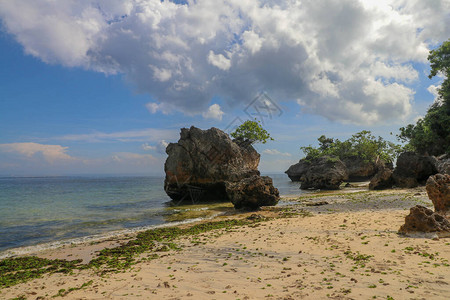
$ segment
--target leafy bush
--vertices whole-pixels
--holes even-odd
[[[249,140],[253,143],[256,142],[256,143],[260,142],[264,144],[269,140],[274,140],[270,135],[260,124],[260,122],[255,119],[255,121],[249,120],[246,121],[236,128],[235,131],[230,134],[233,138],[241,138],[245,140]]]
[[[404,150],[401,146],[385,140],[381,137],[375,138],[370,131],[362,131],[355,134],[350,138],[344,141],[340,141],[339,139],[328,138],[323,135],[318,138],[319,144],[318,148],[311,146],[302,147],[300,148],[306,155],[305,159],[310,160],[327,155],[337,157],[342,160],[343,159],[353,157],[358,157],[367,162],[380,159],[386,162],[391,162]]]

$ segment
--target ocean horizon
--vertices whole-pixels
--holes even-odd
[[[7,252],[13,249],[47,244],[70,243],[95,237],[99,238],[120,232],[136,230],[169,224],[177,224],[167,220],[176,211],[169,204],[171,199],[166,195],[163,186],[164,176],[145,176],[108,174],[104,175],[41,176],[0,177],[0,257],[8,256]],[[281,195],[303,194],[298,183],[291,182],[286,174],[265,174],[273,178],[274,184],[279,190]]]

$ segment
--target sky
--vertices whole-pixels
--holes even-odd
[[[245,120],[257,118],[275,140],[254,146],[261,155],[260,170],[264,173],[281,173],[302,157],[301,146],[316,145],[320,135],[345,139],[362,129],[394,142],[399,128],[418,120],[435,100],[442,77],[429,78],[428,52],[450,38],[450,0],[317,0],[311,1],[215,0],[164,1],[153,0],[0,0],[0,176],[19,176],[101,174],[136,174],[163,175],[166,144],[178,141],[180,128],[194,126],[204,129],[215,127],[229,132]]]

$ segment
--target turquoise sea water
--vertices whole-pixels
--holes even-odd
[[[166,223],[164,217],[171,213],[167,208],[167,203],[170,199],[165,193],[163,187],[164,178],[147,176],[133,177],[104,177],[85,176],[81,177],[6,177],[0,178],[0,252],[13,248],[34,245],[48,242],[101,234],[112,231]],[[301,194],[298,183],[292,183],[285,174],[272,175],[269,174],[282,195]]]

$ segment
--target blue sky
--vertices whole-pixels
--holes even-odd
[[[400,7],[401,1],[377,1],[365,5],[352,1],[319,1],[314,5],[297,5],[287,2],[278,6],[269,1],[220,1],[214,6],[205,1],[190,2],[186,5],[156,1],[63,1],[53,5],[47,0],[31,1],[20,0],[15,2],[0,1],[0,18],[2,22],[0,43],[0,175],[139,174],[163,174],[164,145],[178,140],[179,129],[193,125],[204,129],[215,127],[224,130],[235,118],[248,119],[244,109],[263,91],[281,110],[281,115],[263,118],[264,126],[276,140],[256,147],[261,154],[260,170],[264,172],[282,172],[302,156],[299,147],[315,143],[321,134],[344,139],[365,128],[392,141],[399,128],[423,116],[435,97],[432,93],[440,79],[429,80],[426,53],[448,37],[449,8],[448,1],[435,1],[424,10],[422,1],[412,1]],[[359,32],[354,26],[368,22],[373,24]],[[328,13],[330,21],[319,18]],[[170,30],[168,24],[176,26]]]

